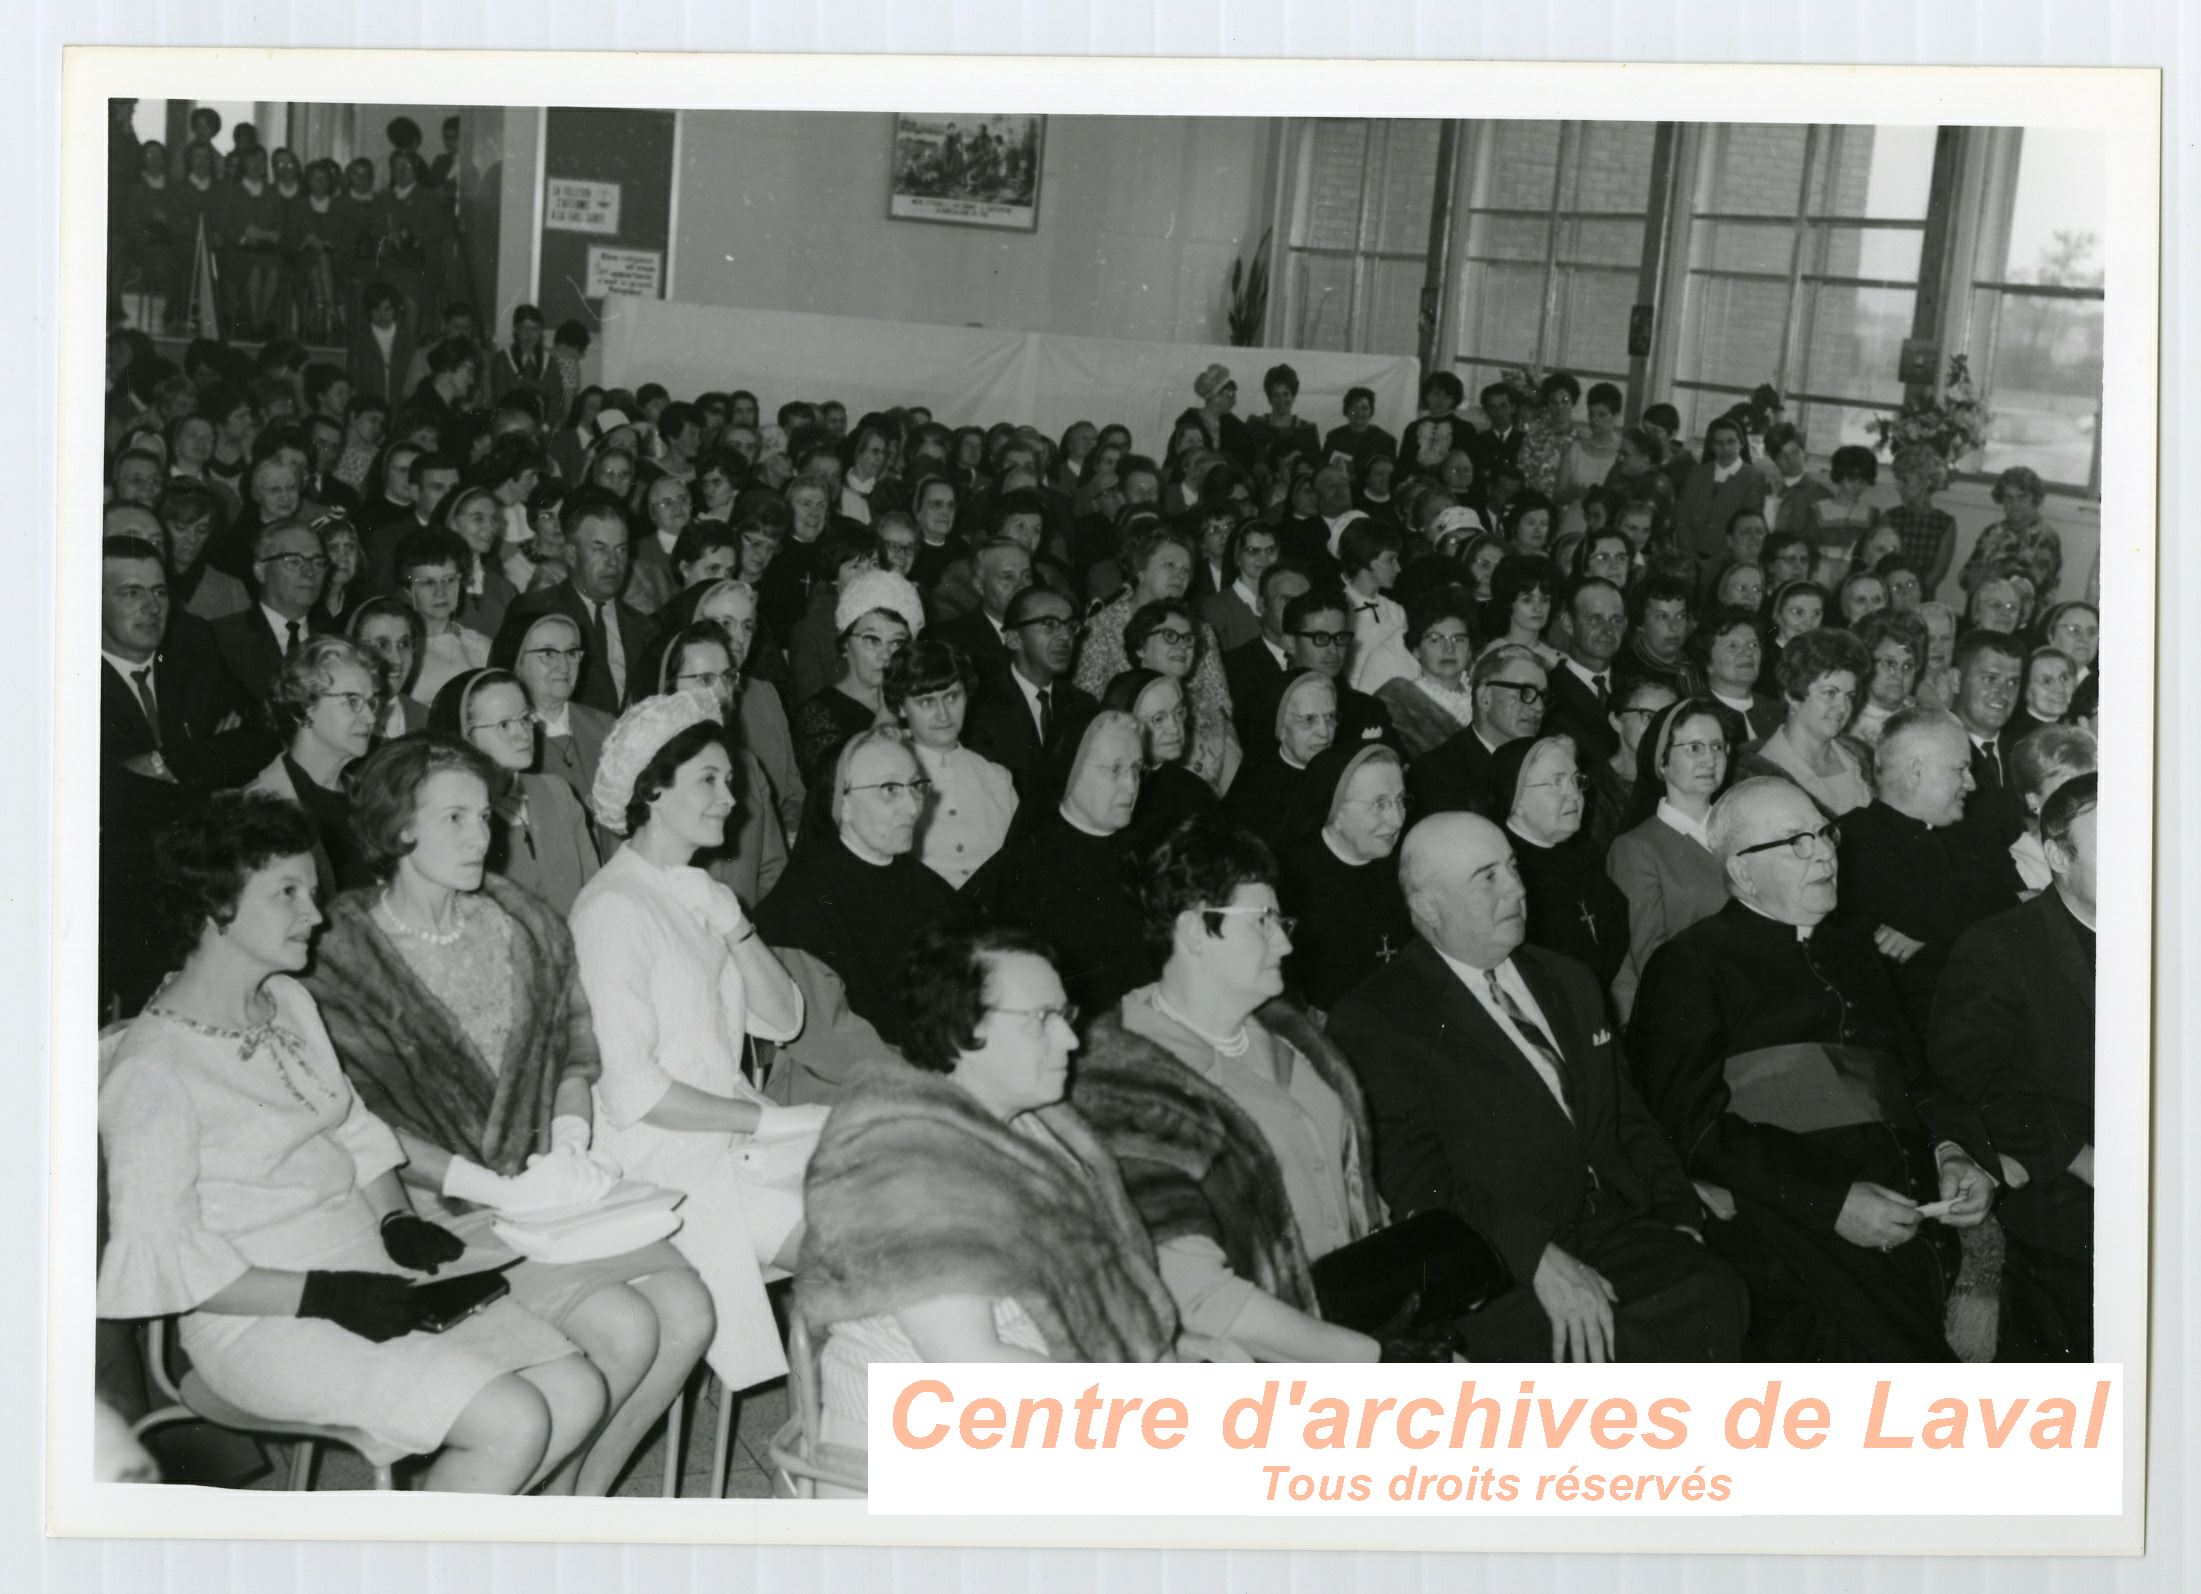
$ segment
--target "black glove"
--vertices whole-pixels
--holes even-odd
[[[386,1253],[402,1267],[434,1275],[442,1263],[458,1259],[465,1250],[464,1242],[448,1229],[428,1221],[411,1212],[388,1213],[381,1221],[380,1234]]]
[[[413,1282],[397,1275],[357,1271],[308,1271],[296,1316],[323,1318],[367,1340],[380,1343],[414,1331]]]
[[[1412,1338],[1386,1338],[1381,1341],[1380,1361],[1384,1363],[1449,1363],[1454,1355],[1452,1344],[1441,1340]]]

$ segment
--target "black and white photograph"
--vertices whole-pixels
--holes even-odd
[[[83,901],[57,1020],[89,1083],[61,1118],[88,1212],[57,1222],[55,1335],[81,1339],[51,1416],[101,1481],[246,1492],[862,1501],[878,1363],[1420,1363],[1445,1388],[1484,1364],[2117,1364],[2143,1385],[2148,1037],[2110,1009],[2147,1000],[2153,603],[2152,482],[2119,477],[2154,399],[2105,379],[2137,218],[2114,209],[2113,135],[2069,117],[1915,120],[1885,94],[1836,119],[1708,120],[1722,99],[1671,92],[1660,115],[1494,117],[1045,113],[229,98],[236,71],[192,97],[104,97],[104,191],[74,310],[104,328],[104,394],[69,385],[61,560],[83,582],[99,517],[97,729],[76,835]]]
[[[895,117],[890,213],[896,219],[927,220],[1026,231],[1037,230],[1045,117],[1036,115],[939,117],[902,115]]]

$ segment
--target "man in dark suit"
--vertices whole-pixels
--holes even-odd
[[[1027,586],[1010,599],[1004,619],[1008,667],[982,680],[967,712],[964,740],[971,749],[1008,769],[1021,795],[1029,801],[1054,757],[1064,745],[1074,746],[1098,708],[1096,701],[1069,681],[1077,628],[1071,603],[1059,593],[1043,587]]]
[[[1469,725],[1410,764],[1406,782],[1415,810],[1425,815],[1451,811],[1483,813],[1489,805],[1486,790],[1491,757],[1507,741],[1540,735],[1548,705],[1548,674],[1534,651],[1522,645],[1510,644],[1489,648],[1477,659],[1469,675],[1474,714]]]
[[[1375,1127],[1377,1176],[1394,1217],[1436,1207],[1452,1211],[1488,1238],[1511,1269],[1516,1286],[1461,1323],[1473,1360],[1731,1360],[1739,1351],[1746,1298],[1739,1277],[1703,1248],[1700,1202],[1678,1158],[1628,1081],[1595,977],[1571,959],[1524,945],[1525,894],[1503,831],[1477,815],[1447,814],[1424,820],[1409,833],[1401,855],[1401,882],[1418,935],[1414,945],[1335,1005],[1327,1026],[1363,1081]]]
[[[984,678],[1010,668],[1010,655],[1005,632],[1005,618],[1013,598],[1033,581],[1031,556],[1021,544],[1001,537],[982,543],[973,559],[980,607],[970,612],[941,622],[927,630],[928,638],[956,645]]]
[[[209,791],[246,784],[277,751],[272,736],[242,723],[252,703],[219,660],[209,624],[170,607],[164,563],[155,545],[142,539],[112,536],[104,542],[102,563],[100,980],[103,1011],[110,1000],[133,1012],[162,972],[143,909],[143,888],[150,877],[153,837],[187,803]]]
[[[1479,401],[1488,428],[1472,434],[1468,447],[1475,466],[1478,488],[1496,477],[1501,469],[1517,471],[1519,454],[1524,433],[1518,423],[1513,392],[1502,383],[1491,383],[1481,390]]]
[[[1564,598],[1566,652],[1559,669],[1549,672],[1550,701],[1543,726],[1547,732],[1568,734],[1576,741],[1580,767],[1608,761],[1619,747],[1619,737],[1608,716],[1616,691],[1613,661],[1626,637],[1626,603],[1619,586],[1602,577],[1583,577],[1574,583]]]
[[[560,508],[561,522],[570,550],[570,577],[551,588],[525,595],[513,605],[513,612],[563,614],[577,624],[587,653],[581,683],[572,700],[616,716],[625,704],[628,662],[640,656],[650,640],[650,621],[618,598],[626,580],[629,551],[628,515],[619,499],[600,488],[583,488],[568,496]]]
[[[2054,882],[2035,899],[1976,925],[1956,941],[1935,999],[1927,1049],[1937,1076],[1981,1113],[2005,1184],[1996,1209],[2005,1237],[1997,1359],[2006,1361],[2093,1360],[2095,901],[2097,776],[2088,773],[2065,782],[2042,807],[2041,835]]]
[[[2019,880],[2005,854],[2006,883],[2001,891],[1985,889],[1958,870],[1947,840],[1974,789],[1968,740],[1961,724],[1944,710],[1914,707],[1896,713],[1885,724],[1874,762],[1875,801],[1842,817],[1838,880],[1840,911],[1873,936],[1914,1031],[1926,1034],[1938,983],[1956,938],[1978,920],[2017,905]]]
[[[1249,749],[1258,744],[1254,736],[1258,708],[1265,702],[1272,706],[1293,668],[1286,609],[1292,601],[1310,589],[1310,579],[1302,570],[1278,561],[1262,571],[1257,588],[1259,633],[1254,639],[1222,651],[1221,662],[1234,711],[1234,720],[1241,745]]]
[[[363,535],[362,572],[369,591],[403,596],[397,589],[394,557],[398,544],[409,534],[430,528],[442,499],[457,488],[461,473],[455,457],[439,452],[415,453],[404,468],[412,496],[408,505],[394,506]]]
[[[2016,705],[2025,667],[2025,647],[2015,636],[2001,631],[1976,630],[1959,640],[1952,661],[1960,676],[1954,709],[1971,743],[1971,771],[1976,789],[1966,800],[1963,818],[1952,830],[1951,845],[1960,867],[1972,878],[1989,881],[2008,874],[2011,866],[2006,851],[2026,826],[2026,810],[2001,757],[2000,736]]]
[[[1338,727],[1333,741],[1358,745],[1379,741],[1401,753],[1388,707],[1372,695],[1349,686],[1344,673],[1353,635],[1344,593],[1334,587],[1319,587],[1298,593],[1281,604],[1283,663],[1278,665],[1266,633],[1251,646],[1263,650],[1257,654],[1238,649],[1240,678],[1232,680],[1226,655],[1226,681],[1232,693],[1233,715],[1248,754],[1275,744],[1277,711],[1283,687],[1291,677],[1310,670],[1330,680],[1337,699]]]
[[[217,653],[237,686],[255,703],[268,700],[284,663],[307,640],[327,627],[316,607],[326,581],[327,561],[319,535],[301,521],[289,520],[262,526],[253,544],[250,576],[256,599],[254,607],[211,623]]]

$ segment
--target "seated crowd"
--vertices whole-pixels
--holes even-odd
[[[2097,600],[2069,594],[2037,476],[2004,472],[1998,521],[1957,572],[1934,458],[1898,455],[1901,509],[1871,508],[1872,456],[1840,449],[1831,483],[1805,471],[1803,437],[1761,403],[1714,419],[1696,459],[1666,404],[1624,429],[1614,387],[1486,388],[1476,423],[1448,372],[1394,439],[1359,388],[1322,438],[1281,365],[1248,419],[1222,366],[1203,371],[1159,461],[1118,424],[947,426],[919,405],[851,418],[840,404],[581,388],[488,380],[480,348],[447,338],[410,396],[369,405],[323,368],[171,387],[114,413],[103,547],[100,952],[105,1330],[168,1314],[206,1386],[247,1412],[354,1429],[436,1489],[608,1491],[701,1360],[736,1393],[789,1371],[777,1280],[816,1353],[822,1442],[861,1448],[867,1363],[933,1360],[2091,1359]],[[509,1295],[442,1334],[418,1330],[422,1283],[510,1248]],[[552,1212],[570,1244],[519,1243]]]

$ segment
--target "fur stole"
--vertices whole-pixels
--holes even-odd
[[[950,1294],[1014,1299],[1026,1310],[1059,1360],[1106,1362],[1155,1361],[1170,1353],[1177,1324],[1174,1306],[1156,1270],[1150,1245],[1102,1143],[1072,1109],[1058,1104],[1034,1114],[1060,1151],[1003,1125],[953,1082],[899,1062],[882,1062],[864,1071],[832,1111],[804,1180],[805,1236],[795,1290],[798,1308],[816,1329]]]
[[[515,984],[512,1019],[503,1057],[494,1066],[480,1055],[458,1019],[420,980],[371,916],[380,887],[346,892],[332,902],[306,984],[317,1003],[340,1062],[368,1108],[385,1121],[505,1176],[523,1171],[529,1153],[546,1148],[556,1090],[570,1076],[593,1082],[600,1071],[597,1046],[569,930],[549,906],[520,887],[488,873],[482,892],[513,921],[511,976]]]
[[[1439,746],[1463,729],[1462,724],[1415,681],[1402,675],[1384,683],[1374,695],[1389,709],[1395,730],[1409,758],[1417,757]]]
[[[1235,1273],[1287,1304],[1310,1313],[1319,1311],[1310,1269],[1274,1154],[1251,1116],[1232,1099],[1158,1044],[1125,1028],[1118,1011],[1096,1017],[1073,1064],[1073,1103],[1097,1129],[1122,1169],[1126,1188],[1156,1245],[1192,1233],[1217,1243]],[[1346,1172],[1357,1237],[1380,1225],[1380,1213],[1359,1162],[1370,1133],[1365,1101],[1345,1059],[1304,1016],[1283,1002],[1271,1002],[1257,1017],[1272,1035],[1318,1070],[1343,1101],[1353,1142]]]

